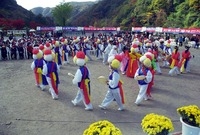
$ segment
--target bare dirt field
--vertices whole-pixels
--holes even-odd
[[[109,73],[108,66],[103,65],[100,60],[89,61],[87,65],[91,72],[91,95],[92,103],[94,107],[94,111],[85,111],[83,103],[75,107],[71,104],[71,100],[75,97],[78,88],[72,84],[72,79],[67,74],[68,72],[75,73],[78,67],[73,64],[71,58],[71,64],[62,66],[60,72],[59,99],[54,101],[48,91],[48,86],[45,91],[43,91],[36,87],[33,74],[30,67],[32,60],[22,60],[0,61],[0,135],[82,135],[83,131],[89,126],[89,124],[99,120],[107,119],[121,129],[123,135],[144,135],[140,124],[143,117],[147,114],[152,112],[167,116],[172,120],[175,129],[174,132],[181,131],[181,122],[179,121],[179,117],[176,111],[177,108],[184,105],[195,104],[200,106],[200,50],[191,48],[191,53],[196,56],[191,61],[191,73],[183,74],[172,77],[168,75],[169,68],[162,68],[163,75],[155,75],[155,84],[152,91],[153,100],[143,101],[140,106],[136,106],[134,102],[138,93],[138,86],[136,80],[127,77],[123,75],[120,76],[124,82],[123,86],[125,93],[125,98],[126,102],[125,107],[125,111],[118,111],[117,106],[115,102],[112,103],[107,110],[101,110],[98,106],[102,101],[107,91],[107,86],[101,84],[97,81],[97,77],[101,75],[108,76]]]

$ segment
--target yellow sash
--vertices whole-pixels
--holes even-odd
[[[185,68],[184,67],[186,59],[184,59],[181,66],[180,71],[183,72],[184,72]]]
[[[175,59],[172,59],[172,64],[171,62],[170,68],[174,68],[175,63]]]
[[[55,73],[53,71],[52,76],[53,74],[53,80],[56,81],[57,79]]]
[[[37,73],[43,74],[42,73],[42,69],[41,68],[37,68]]]
[[[55,62],[58,63],[58,53],[56,53],[55,56]]]

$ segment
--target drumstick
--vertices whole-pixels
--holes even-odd
[[[73,77],[76,76],[71,73],[68,73],[69,76]]]

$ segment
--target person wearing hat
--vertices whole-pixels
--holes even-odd
[[[113,45],[111,50],[110,51],[108,55],[108,60],[109,58],[109,57],[114,56],[118,54],[117,50],[117,46],[115,45]]]
[[[102,109],[107,109],[108,105],[114,100],[115,100],[119,108],[118,109],[119,111],[123,111],[124,109],[124,105],[123,107],[124,101],[124,96],[122,87],[122,83],[120,79],[119,68],[120,68],[120,64],[122,59],[120,55],[116,55],[113,60],[112,59],[109,65],[111,70],[109,77],[109,80],[107,81],[108,89],[107,93],[104,99],[100,105],[98,106]]]
[[[150,59],[151,61],[151,67],[149,69],[152,75],[152,79],[151,80],[148,84],[148,87],[147,87],[145,100],[151,99],[152,97],[151,93],[153,85],[154,85],[154,81],[155,73],[157,67],[156,66],[155,60],[155,56],[152,52],[148,51],[150,52],[146,52],[144,55],[145,57]],[[141,60],[139,61],[141,62],[145,59]]]
[[[69,56],[70,50],[71,52],[70,46],[67,39],[65,39],[63,43],[62,49],[63,55],[62,53],[63,58],[63,62],[64,64],[68,64],[69,62]]]
[[[43,44],[40,44],[39,46],[39,50],[40,50],[44,53],[45,48]]]
[[[73,50],[73,56],[75,56],[77,52],[81,50],[81,48],[79,44],[80,39],[76,37],[74,37],[72,47],[73,45],[72,49],[73,47],[72,52]]]
[[[108,41],[108,45],[106,47],[103,52],[103,64],[107,65],[105,64],[107,64],[108,56],[112,48],[113,43],[113,39],[109,39]]]
[[[149,68],[151,68],[151,66],[152,64],[150,59],[145,56],[142,56],[140,59],[141,66],[140,64],[140,66],[137,70],[134,76],[134,78],[138,81],[139,91],[139,92],[136,99],[135,104],[138,105],[143,101],[141,100],[147,99],[147,92],[146,94],[148,86],[152,79],[152,74]]]
[[[59,67],[59,69],[62,64],[62,52],[60,47],[60,43],[61,42],[57,41],[56,40],[54,49],[55,57],[55,61],[58,65]]]
[[[101,40],[99,39],[97,39],[96,44],[97,48],[96,49],[96,54],[97,60],[103,59],[102,58],[102,52],[104,48],[104,47]]]
[[[72,81],[72,82],[74,85],[78,85],[78,91],[76,97],[71,101],[75,107],[79,102],[83,101],[83,102],[85,106],[85,110],[89,111],[94,109],[93,108],[90,98],[90,73],[87,67],[86,68],[86,63],[88,59],[86,55],[85,55],[83,51],[78,51],[74,57],[73,60],[75,64],[79,66],[79,67],[76,72]]]
[[[125,45],[124,44],[124,40],[121,36],[120,38],[119,36],[117,46],[118,50],[117,51],[119,54],[123,52],[123,48]]]
[[[180,59],[180,54],[178,50],[180,49],[178,48],[180,47],[176,46],[175,45],[174,50],[172,54],[172,62],[170,66],[171,70],[170,68],[169,75],[171,75],[171,76],[180,74],[178,66]]]
[[[122,59],[121,63],[120,70],[123,75],[126,74],[127,67],[129,58],[128,55],[129,57],[129,49],[125,46],[124,46],[121,53],[118,55],[121,55]]]
[[[59,74],[58,74],[60,70],[58,65],[55,61],[54,63],[54,57],[53,53],[50,49],[46,49],[44,52],[44,59],[47,63],[43,66],[43,73],[46,77],[48,84],[50,88],[49,89],[50,94],[51,92],[52,97],[54,100],[58,99],[58,86],[60,82],[59,79]]]
[[[185,46],[185,50],[183,50],[181,54],[182,57],[179,64],[180,72],[183,73],[186,71],[186,72],[190,72],[189,65],[189,60],[191,59],[191,55],[190,50],[189,52],[190,47],[191,46],[187,45]]]
[[[45,76],[42,74],[43,66],[46,64],[44,60],[43,59],[43,52],[37,48],[34,48],[32,52],[33,54],[33,56],[32,56],[34,60],[31,65],[31,69],[34,70],[35,80],[36,82],[36,86],[40,87],[42,91],[43,90],[45,89],[45,85],[48,85],[48,83]]]
[[[139,50],[138,45],[134,44],[131,46],[130,52],[128,58],[129,56],[128,64],[126,72],[127,77],[129,77],[133,78],[135,73],[138,68],[139,64],[139,58],[142,56],[139,52],[138,54]]]
[[[89,42],[88,36],[85,40],[84,38],[83,50],[85,54],[89,59],[91,62],[92,60],[92,58],[90,54],[92,48]]]
[[[166,45],[164,49],[164,56],[163,63],[162,67],[166,67],[170,65],[170,61],[172,53],[171,45],[171,41],[169,40],[168,39],[165,43]]]

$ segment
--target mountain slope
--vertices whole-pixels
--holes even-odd
[[[20,6],[19,6],[15,0],[1,0],[0,3],[0,17],[2,18],[6,18],[18,19],[20,18],[29,19],[35,16],[34,15],[32,12],[31,12]]]
[[[70,6],[71,4],[73,8],[72,15],[73,16],[75,16],[81,12],[89,8],[95,4],[97,2],[69,2]],[[51,13],[53,8],[48,8],[50,7],[44,8],[40,7],[36,7],[30,10],[36,15],[39,15],[40,14],[45,17],[47,16],[48,17],[52,17],[52,13]]]
[[[35,15],[30,11],[29,11],[22,7],[17,4],[16,0],[1,0],[0,3],[0,28],[3,29],[22,29],[27,27],[32,28],[36,28],[36,26],[40,26],[44,25],[46,26],[50,26],[54,25],[52,19],[47,17],[44,17],[39,15]]]
[[[200,27],[200,1],[198,0],[166,0],[168,1],[160,0],[106,0],[102,0],[97,3],[90,8],[84,11],[78,15],[73,19],[72,18],[71,24],[78,26],[83,26],[88,25],[100,27],[107,26],[120,26],[122,29],[127,30],[134,26],[158,27],[178,27],[182,28],[195,27]]]

